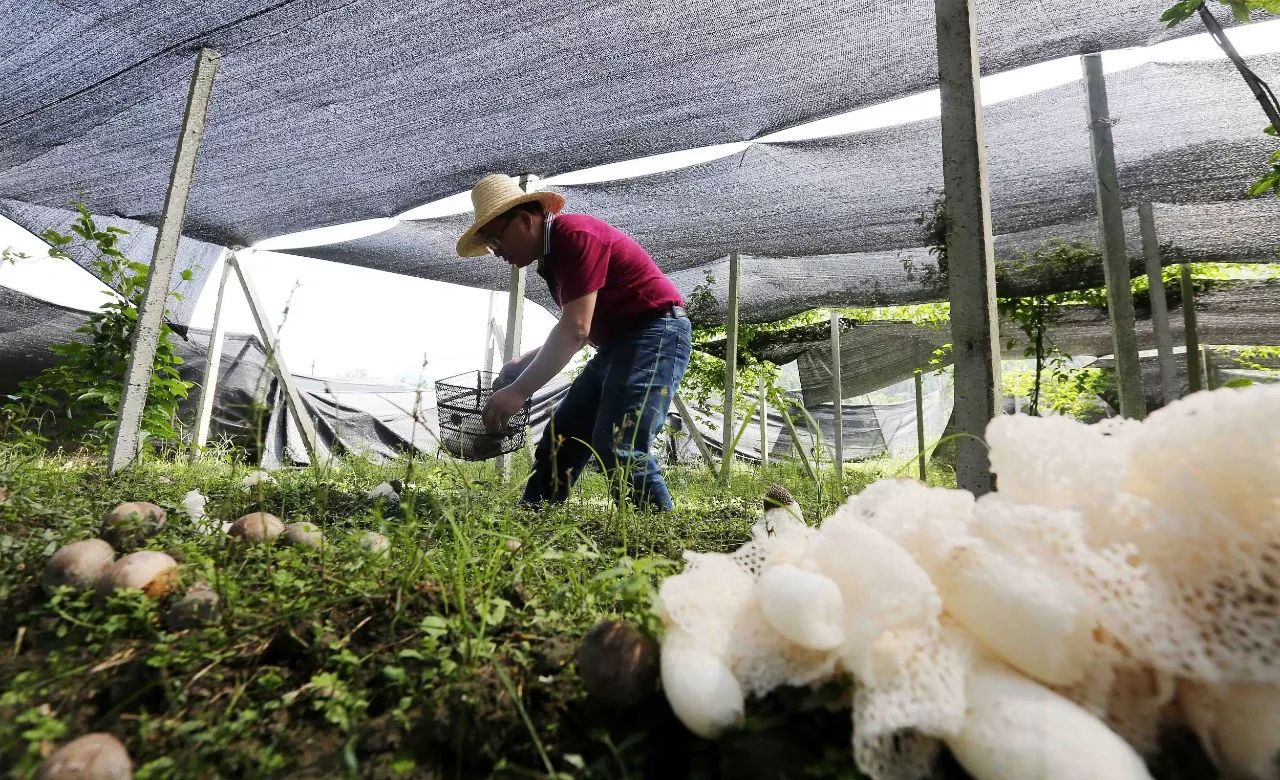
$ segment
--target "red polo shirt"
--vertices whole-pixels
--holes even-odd
[[[588,340],[599,347],[647,322],[673,305],[685,305],[682,296],[649,255],[635,240],[622,231],[595,217],[583,214],[563,214],[555,216],[551,227],[548,253],[536,270],[547,282],[552,296],[559,306],[593,292],[598,293]]]

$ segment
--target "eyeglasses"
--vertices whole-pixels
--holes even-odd
[[[508,214],[501,227],[495,231],[491,230],[483,230],[478,232],[478,236],[489,249],[496,251],[506,230],[517,215],[514,211]]]

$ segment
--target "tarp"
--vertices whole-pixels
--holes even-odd
[[[481,174],[495,170],[547,175],[664,152],[759,138],[762,134],[931,88],[938,82],[933,9],[929,2],[753,0],[726,3],[662,0],[646,4],[533,0],[512,4],[480,4],[458,0],[421,4],[372,0],[278,0],[62,4],[53,0],[6,0],[0,11],[0,197],[62,208],[83,193],[92,212],[156,222],[160,216],[196,51],[210,46],[222,54],[187,218],[187,235],[228,246],[313,227],[393,214],[467,189]],[[977,20],[983,69],[991,73],[1090,51],[1144,45],[1199,31],[1192,23],[1169,30],[1158,20],[1168,0],[1064,3],[981,0]],[[800,162],[794,152],[775,152],[783,165]]]
[[[909,377],[916,368],[928,365],[936,349],[951,341],[949,326],[918,325],[902,322],[872,322],[855,324],[841,332],[841,390],[847,398]],[[1196,295],[1197,336],[1203,344],[1274,345],[1280,342],[1280,281],[1217,282],[1209,291]],[[1064,307],[1047,327],[1047,338],[1063,352],[1075,356],[1112,354],[1113,344],[1106,310],[1079,305]],[[809,328],[805,332],[815,336],[806,349],[804,340],[792,339],[772,352],[780,361],[796,354],[807,407],[831,399],[833,394],[829,341],[823,328]],[[1006,319],[1001,322],[1001,345],[1006,359],[1022,359],[1031,342],[1018,327]],[[1170,329],[1174,344],[1185,343],[1185,330],[1181,303],[1174,288],[1168,292]],[[1154,349],[1156,345],[1149,310],[1139,311],[1135,329],[1139,349]],[[943,364],[949,362],[949,351],[938,355]]]
[[[223,251],[223,247],[183,237],[180,241],[169,288],[180,297],[169,298],[169,322],[183,325],[188,324],[210,273]],[[18,224],[38,236],[51,229],[63,234],[71,234],[70,228],[79,215],[72,210],[39,206],[11,200],[0,200],[0,215]],[[119,235],[118,248],[131,260],[151,264],[157,229],[137,221],[95,215],[94,221],[99,229],[117,228],[128,232]],[[100,276],[93,264],[98,256],[93,245],[76,236],[71,243],[64,247],[73,262],[96,276]],[[187,270],[191,273],[189,279],[182,278]]]
[[[819,305],[869,305],[945,299],[946,285],[928,273],[937,268],[917,219],[931,208],[942,188],[940,123],[933,119],[851,135],[783,144],[755,144],[740,154],[673,171],[589,185],[559,187],[572,211],[595,214],[638,238],[687,296],[712,273],[721,312],[726,299],[727,255],[734,250],[744,257],[740,317],[749,322],[771,321]],[[1265,119],[1245,84],[1225,62],[1154,63],[1111,75],[1108,82],[1132,270],[1142,272],[1142,250],[1135,207],[1142,200],[1155,201],[1157,229],[1165,263],[1191,258],[1270,263],[1280,259],[1280,202],[1241,200],[1277,143],[1260,132]],[[1077,82],[988,107],[985,112],[993,211],[1004,292],[1021,294],[1096,286],[1103,279],[1099,260],[1073,268],[1018,267],[1022,253],[1052,239],[1099,245],[1084,84]],[[405,223],[368,238],[292,251],[296,254],[499,290],[506,285],[506,266],[489,258],[456,258],[453,244],[471,216]],[[1253,58],[1260,74],[1280,73],[1280,54]],[[551,304],[544,288],[534,279],[528,290],[538,303]]]

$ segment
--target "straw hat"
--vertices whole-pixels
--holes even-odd
[[[547,191],[524,192],[515,178],[504,174],[491,174],[482,178],[472,189],[471,194],[475,219],[458,240],[456,250],[458,255],[466,257],[488,254],[487,246],[477,235],[479,229],[511,208],[527,202],[540,201],[547,212],[556,213],[563,209],[565,202],[561,195]]]

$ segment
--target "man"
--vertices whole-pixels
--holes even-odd
[[[565,500],[572,485],[594,453],[615,486],[615,498],[662,511],[672,510],[673,502],[650,447],[666,419],[669,405],[690,360],[691,328],[680,293],[636,240],[598,218],[580,214],[558,215],[564,206],[563,196],[550,192],[525,193],[511,177],[496,173],[479,180],[471,194],[476,219],[456,244],[460,256],[481,256],[488,250],[517,268],[536,264],[562,314],[541,348],[504,367],[504,373],[519,375],[492,395],[482,415],[488,429],[497,430],[589,343],[598,349],[557,407],[536,449],[533,469],[521,502],[532,507]]]

